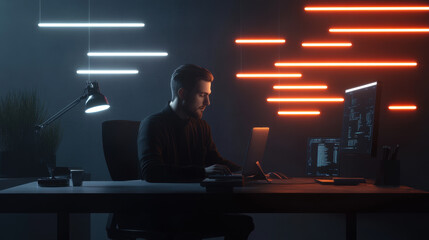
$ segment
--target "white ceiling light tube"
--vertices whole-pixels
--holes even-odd
[[[92,74],[102,74],[106,75],[113,74],[119,75],[117,74],[137,74],[140,72],[137,70],[77,70],[77,74],[87,74],[85,75]]]
[[[90,28],[88,27],[95,28],[134,28],[143,27],[146,25],[143,23],[39,23],[38,25],[39,27],[52,28]]]
[[[373,82],[373,83],[366,84],[364,85],[349,89],[345,90],[346,93],[354,91],[365,88],[377,85],[377,82]]]
[[[87,55],[91,57],[141,57],[160,56],[168,56],[168,53],[166,52],[88,52]]]

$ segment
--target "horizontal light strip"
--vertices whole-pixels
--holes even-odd
[[[330,27],[329,32],[334,33],[424,33],[429,32],[429,28],[331,28]]]
[[[301,78],[303,74],[297,73],[277,74],[264,74],[260,73],[254,74],[240,73],[235,75],[238,78]]]
[[[140,72],[137,70],[77,70],[77,74],[137,74]]]
[[[254,130],[269,130],[269,127],[253,127]]]
[[[391,6],[385,7],[387,6],[371,7],[360,6],[358,7],[304,7],[305,11],[429,11],[429,7],[427,6]]]
[[[282,44],[286,42],[286,40],[284,39],[237,39],[234,41],[238,44]]]
[[[413,105],[391,105],[387,108],[390,110],[416,110],[417,108],[417,106]]]
[[[417,66],[417,62],[279,62],[274,64],[277,67],[394,67],[392,66],[398,67]]]
[[[373,83],[366,84],[364,85],[349,89],[345,90],[345,93],[347,93],[358,90],[365,88],[371,87],[372,86],[376,86],[377,84],[377,82],[373,82]]]
[[[106,28],[110,27],[115,28],[130,28],[139,27],[143,27],[146,25],[143,23],[39,23],[38,26],[41,27],[45,27],[54,28],[58,27],[71,28],[86,28],[90,27],[101,28]]]
[[[344,100],[344,98],[267,98],[267,102],[343,102]]]
[[[278,111],[278,115],[320,115],[320,111]]]
[[[352,43],[348,42],[346,43],[302,43],[302,46],[305,47],[351,47],[352,45]]]
[[[325,85],[318,85],[320,86],[312,85],[303,86],[289,85],[276,85],[272,87],[274,88],[272,89],[281,90],[316,90],[327,89],[327,86]]]
[[[168,56],[168,53],[166,52],[88,52],[87,55],[91,57],[93,56],[96,57],[138,57],[157,56]]]

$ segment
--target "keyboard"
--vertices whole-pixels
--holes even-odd
[[[228,180],[243,179],[243,175],[239,174],[233,174],[231,175],[212,175],[207,177],[208,179],[223,180]]]

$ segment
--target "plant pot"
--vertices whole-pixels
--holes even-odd
[[[56,156],[53,154],[46,156],[37,155],[31,152],[15,151],[2,151],[0,154],[0,177],[8,177],[12,178],[23,177],[44,177],[49,176],[47,165],[55,167],[56,161]]]

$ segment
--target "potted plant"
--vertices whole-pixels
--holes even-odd
[[[47,111],[39,99],[35,91],[21,91],[19,92],[10,92],[4,97],[0,99],[0,177],[33,177],[48,176],[47,165],[55,166],[55,155],[61,138],[60,129],[58,124],[54,124],[36,134],[35,126],[45,120],[47,115]]]

